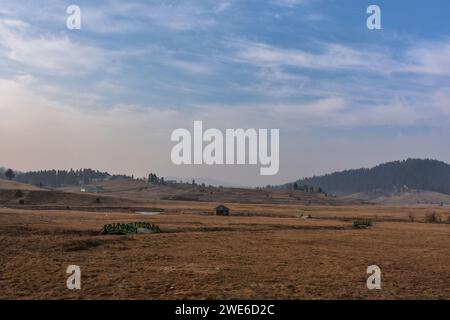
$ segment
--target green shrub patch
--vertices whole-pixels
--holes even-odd
[[[104,225],[101,231],[101,234],[118,235],[134,234],[141,233],[161,233],[159,226],[146,222],[133,222],[125,224],[120,223],[110,224]]]
[[[353,226],[354,228],[363,229],[368,228],[372,226],[372,221],[370,220],[358,220],[353,222]]]

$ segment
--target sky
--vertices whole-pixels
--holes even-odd
[[[305,177],[351,168],[370,167],[382,162],[412,158],[432,158],[450,162],[450,23],[448,17],[450,2],[446,0],[417,1],[291,0],[245,0],[121,1],[117,0],[81,1],[12,1],[0,0],[0,165],[18,170],[88,168],[144,176],[155,171],[159,176],[208,177],[242,185],[261,185],[282,183]],[[170,141],[171,132],[178,128],[193,129],[193,120],[201,120],[207,128],[280,128],[280,170],[276,176],[262,176],[256,165],[212,166],[201,165],[177,166],[171,162],[170,153],[174,143]],[[369,30],[366,25],[367,7],[376,3],[381,9],[381,30]],[[69,30],[66,26],[68,5],[78,5],[81,9],[81,30]]]

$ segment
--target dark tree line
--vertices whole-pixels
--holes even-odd
[[[165,184],[165,181],[163,177],[159,177],[154,173],[150,173],[148,176],[148,183],[159,184]]]
[[[15,176],[15,172],[11,169],[7,169],[4,174],[7,179],[9,180],[13,180]]]
[[[300,184],[297,182],[293,182],[295,183],[290,183],[286,185],[287,188],[294,191],[300,191],[313,193],[315,192],[322,193],[322,188],[320,187],[315,187],[311,185],[305,184]]]
[[[21,172],[15,172],[11,169],[7,169],[0,167],[0,178],[6,178],[10,180],[15,180],[19,182],[41,186],[58,187],[88,184],[92,182],[108,180],[135,180],[134,174],[130,176],[122,174],[118,174],[112,175],[107,172],[103,172],[96,170],[89,169],[69,170],[49,170],[31,171],[23,173]],[[164,177],[159,177],[154,173],[150,173],[147,178],[148,183],[161,184],[165,184]],[[146,180],[143,177],[141,180]]]
[[[19,182],[52,187],[59,187],[71,185],[76,185],[87,184],[94,181],[104,180],[105,179],[111,177],[109,173],[90,169],[82,169],[76,170],[70,169],[72,170],[50,170],[32,171],[24,173],[18,173],[15,180]]]
[[[382,164],[370,169],[364,169],[348,170],[311,178],[302,179],[297,181],[297,185],[309,185],[316,188],[320,186],[325,192],[339,194],[348,194],[369,191],[379,189],[388,189],[401,188],[405,186],[411,189],[424,190],[450,194],[450,165],[440,161],[425,159],[409,159],[404,161],[396,161]]]

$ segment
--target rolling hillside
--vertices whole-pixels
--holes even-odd
[[[21,190],[36,191],[40,191],[45,190],[45,189],[32,185],[15,181],[11,181],[4,179],[0,179],[0,190]]]
[[[357,193],[342,197],[345,199],[359,200],[381,204],[394,205],[420,205],[427,204],[450,205],[450,195],[431,191],[424,191],[404,188],[400,190],[375,190]]]
[[[307,193],[300,191],[242,188],[209,187],[205,186],[186,184],[168,184],[162,185],[149,183],[140,180],[118,179],[117,180],[96,182],[87,185],[88,187],[101,189],[97,194],[101,195],[124,198],[139,201],[150,201],[161,200],[178,201],[201,202],[213,202],[236,203],[299,204],[336,205],[361,203],[351,199],[343,199],[316,193]],[[76,193],[80,192],[80,186],[60,188],[59,190],[67,192]]]
[[[339,172],[316,177],[301,179],[295,182],[300,186],[307,185],[317,188],[321,188],[326,192],[341,195],[347,195],[368,192],[374,190],[393,190],[406,187],[410,189],[435,192],[450,195],[450,165],[441,161],[425,159],[410,159],[403,161],[396,161],[382,164],[369,169],[364,168]]]

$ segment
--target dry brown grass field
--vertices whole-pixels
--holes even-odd
[[[388,206],[363,204],[319,205],[305,202],[281,204],[277,203],[224,203],[231,208],[231,217],[215,216],[213,210],[217,202],[152,200],[137,202],[127,199],[102,196],[99,204],[95,202],[97,195],[85,195],[61,192],[51,196],[54,204],[48,205],[36,200],[36,196],[22,195],[27,202],[22,206],[15,204],[14,196],[3,189],[3,207],[0,212],[0,299],[450,299],[450,223],[425,223],[426,216],[433,212],[444,221],[448,219],[450,208],[446,206]],[[105,223],[147,221],[160,225],[163,233],[119,236],[101,235],[100,230]],[[366,268],[374,263],[382,269],[382,289],[369,291],[366,286]],[[80,266],[82,274],[82,290],[68,290],[66,286],[66,267],[74,264]],[[352,220],[370,218],[374,223],[372,228],[361,230],[352,228]],[[135,212],[144,210],[151,211],[161,209],[160,215],[149,216]],[[73,207],[62,206],[69,200]],[[303,219],[300,215],[310,215],[311,219]]]

